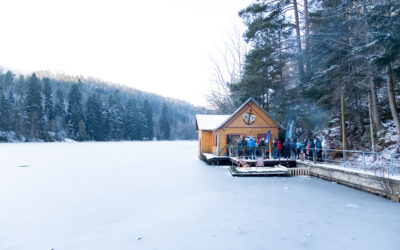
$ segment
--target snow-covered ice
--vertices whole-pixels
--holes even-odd
[[[0,249],[56,249],[201,249],[400,249],[400,204],[371,194],[315,178],[301,176],[297,177],[231,177],[225,168],[207,165],[197,158],[197,142],[168,142],[55,143],[0,144]]]

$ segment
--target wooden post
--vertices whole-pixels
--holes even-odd
[[[341,110],[342,126],[342,136],[343,150],[346,150],[347,147],[346,146],[345,129],[344,112],[344,93],[342,90],[341,97]]]

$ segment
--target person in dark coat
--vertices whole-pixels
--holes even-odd
[[[310,142],[309,145],[309,160],[312,161],[313,161],[314,154],[315,150],[315,146],[314,141],[312,138],[308,141]]]
[[[294,139],[292,139],[291,142],[291,151],[290,158],[293,159],[291,158],[296,158],[296,143]]]
[[[277,141],[276,136],[273,140],[272,146],[273,156],[274,159],[277,159],[277,152],[278,150],[277,145]]]
[[[264,138],[261,138],[261,140],[258,145],[259,149],[259,152],[261,153],[261,157],[262,155],[265,159],[266,151],[265,146],[266,146]]]
[[[322,145],[321,141],[317,138],[315,140],[315,144],[317,159],[318,162],[322,162]]]
[[[242,149],[244,152],[244,156],[247,156],[247,141],[245,137],[243,137],[241,143]]]
[[[242,148],[241,149],[242,143],[240,139],[237,143],[237,156],[240,157],[243,155]]]
[[[308,158],[308,151],[307,149],[308,143],[307,139],[304,139],[302,145],[303,156],[304,156],[303,160],[309,159]]]
[[[286,139],[283,145],[284,154],[283,155],[284,158],[289,159],[290,157],[291,148],[291,144],[289,138],[286,138]]]

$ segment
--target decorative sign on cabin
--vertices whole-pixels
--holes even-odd
[[[265,138],[268,130],[269,132],[269,138],[279,137],[279,124],[274,121],[261,106],[254,99],[250,98],[230,115],[222,115],[196,114],[196,130],[198,131],[199,141],[199,147],[198,156],[202,159],[206,159],[211,155],[215,155],[220,156],[224,155],[228,156],[230,154],[228,146],[236,146],[242,137]]]
[[[256,116],[252,113],[252,109],[250,109],[249,112],[245,113],[243,116],[243,120],[246,125],[252,125],[255,121]]]

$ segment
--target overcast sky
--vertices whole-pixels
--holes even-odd
[[[90,76],[167,96],[183,99],[197,105],[205,105],[204,95],[209,88],[212,75],[212,66],[210,60],[234,26],[242,22],[236,13],[249,4],[252,0],[203,0],[199,1],[183,0],[155,0],[151,1],[117,0],[108,1],[96,0],[1,0],[0,24],[2,24],[0,44],[0,66],[26,73],[45,70],[72,75]]]

